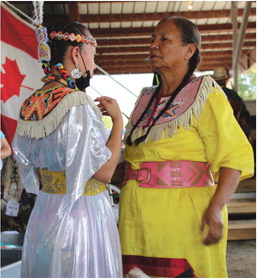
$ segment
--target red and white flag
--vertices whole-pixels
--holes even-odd
[[[38,61],[36,36],[32,25],[23,20],[12,11],[1,1],[1,70],[1,129],[5,135],[9,143],[11,143],[17,126],[17,120],[21,106],[24,100],[34,92],[34,90],[40,88],[42,85],[41,79],[44,75],[43,71],[39,62]]]

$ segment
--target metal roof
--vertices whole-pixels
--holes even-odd
[[[233,61],[233,31],[231,11],[232,4],[237,7],[236,11],[237,15],[238,31],[244,20],[245,15],[244,10],[247,2],[251,2],[251,5],[245,31],[243,35],[243,43],[239,66],[240,70],[245,70],[255,63],[256,59],[256,1],[78,1],[45,1],[44,8],[44,23],[55,22],[61,20],[72,20],[79,21],[88,26],[91,32],[98,42],[96,62],[99,66],[111,74],[128,73],[146,73],[151,71],[144,59],[148,56],[150,39],[154,28],[160,19],[168,15],[174,15],[186,17],[197,25],[202,37],[202,44],[201,48],[202,56],[202,61],[197,70],[212,70],[216,67],[225,67],[231,70]],[[33,6],[31,1],[9,2],[31,17]]]

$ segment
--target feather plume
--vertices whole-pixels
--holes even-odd
[[[38,26],[42,24],[43,22],[43,11],[44,1],[33,1],[34,10],[33,15],[33,20],[32,24],[35,26]]]

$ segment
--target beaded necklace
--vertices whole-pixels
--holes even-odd
[[[43,81],[47,81],[45,82],[50,83],[51,81],[55,81],[67,87],[69,87],[72,89],[78,89],[74,81],[70,76],[66,70],[65,71],[63,64],[61,63],[59,63],[55,65],[56,69],[57,69],[61,76],[54,75],[49,73],[43,80]]]
[[[46,80],[47,83],[51,83],[49,82],[55,81],[67,87],[70,87],[67,81],[62,78],[61,76],[53,75],[48,75],[45,80]]]
[[[77,88],[75,83],[73,79],[69,76],[68,72],[64,69],[64,67],[62,63],[57,63],[55,66],[58,71],[61,75],[62,77],[62,81],[65,80],[63,81],[67,82],[69,87],[73,89],[76,89]]]

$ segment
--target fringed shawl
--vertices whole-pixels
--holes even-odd
[[[195,117],[199,120],[203,108],[208,96],[211,91],[212,87],[219,87],[217,83],[209,76],[202,76],[194,79],[183,88],[176,97],[168,109],[159,119],[151,129],[147,137],[144,142],[148,142],[162,139],[163,131],[164,131],[167,138],[175,134],[179,125],[186,129],[193,123],[193,117]],[[126,139],[130,133],[134,125],[141,115],[157,87],[151,87],[143,88],[130,119],[129,123],[127,124],[125,138]],[[134,131],[131,138],[133,142],[141,136],[148,120],[147,116],[142,120]]]
[[[101,118],[102,116],[100,111],[89,96],[85,93],[80,91],[71,89],[64,87],[59,87],[44,91],[37,91],[28,98],[24,102],[21,108],[20,115],[18,122],[17,131],[19,135],[38,139],[45,137],[49,135],[55,130],[62,120],[63,118],[73,106],[77,106],[85,104],[89,104],[95,111],[97,115]]]

